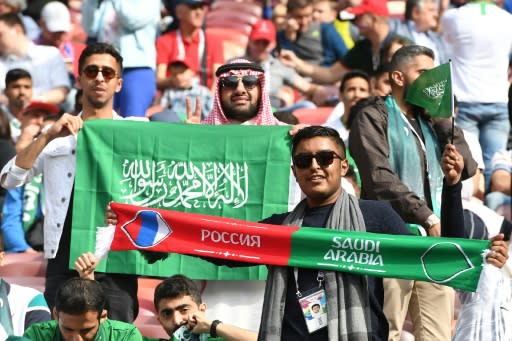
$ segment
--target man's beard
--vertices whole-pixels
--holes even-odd
[[[104,101],[92,98],[91,96],[86,96],[87,99],[89,104],[95,109],[100,109],[104,108],[108,101]]]
[[[228,119],[237,121],[244,122],[256,117],[260,104],[259,100],[256,104],[251,102],[248,108],[242,108],[228,104],[223,103],[222,107],[225,114]],[[249,101],[252,99],[249,95]]]

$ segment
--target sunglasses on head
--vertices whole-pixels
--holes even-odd
[[[83,69],[83,73],[87,78],[91,79],[95,79],[97,76],[99,72],[101,72],[103,77],[107,82],[116,77],[117,77],[117,73],[116,70],[110,67],[106,66],[101,67],[101,68],[96,65],[88,65]]]
[[[335,158],[342,160],[344,159],[334,151],[325,150],[327,151],[320,151],[314,154],[312,153],[302,153],[298,154],[293,157],[293,164],[298,168],[304,169],[310,167],[312,164],[313,157],[316,161],[320,167],[326,167],[332,164]]]
[[[240,76],[233,76],[235,75],[231,76],[222,77],[221,80],[222,87],[228,88],[231,89],[236,89],[238,86],[240,79],[247,90],[251,90],[252,89],[260,83],[258,76],[250,75],[246,75],[242,77]]]

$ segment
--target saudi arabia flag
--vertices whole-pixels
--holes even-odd
[[[87,122],[78,137],[77,154],[77,169],[75,181],[70,269],[75,259],[83,252],[95,250],[95,227],[104,225],[104,213],[108,202],[113,201],[140,206],[206,214],[255,221],[279,212],[285,212],[296,205],[299,194],[290,167],[291,161],[289,127],[183,125],[152,122],[141,122],[122,120],[96,120]],[[150,265],[139,251],[109,253],[108,258],[100,264],[97,270],[102,272],[127,273],[151,276],[167,276],[177,273],[182,273],[196,279],[265,279],[267,270],[261,266],[233,269],[218,267],[200,259],[171,253],[165,260]]]
[[[446,63],[422,73],[411,85],[406,94],[406,101],[419,106],[427,110],[431,117],[436,118],[448,118],[452,116],[454,103],[453,105],[452,81],[451,74],[451,63]]]

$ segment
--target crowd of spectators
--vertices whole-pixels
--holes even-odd
[[[178,123],[279,125],[292,122],[292,134],[309,122],[318,122],[317,109],[331,108],[321,124],[336,130],[346,145],[347,171],[341,180],[343,191],[362,199],[387,200],[399,216],[417,235],[442,236],[439,198],[443,181],[442,169],[429,163],[450,144],[464,162],[460,178],[466,238],[489,239],[503,232],[507,240],[512,229],[511,199],[512,175],[512,66],[512,0],[423,0],[87,0],[51,1],[0,0],[0,169],[21,152],[29,150],[31,143],[69,118],[70,126],[100,111],[107,118],[121,118]],[[15,188],[0,190],[2,250],[19,253],[44,253],[53,270],[46,278],[52,292],[44,294],[51,309],[60,284],[77,273],[68,270],[69,250],[58,243],[69,243],[70,236],[61,231],[50,248],[43,221],[54,214],[67,226],[73,185],[72,181],[60,213],[51,212],[42,174]],[[383,311],[389,324],[389,340],[399,340],[407,311],[411,316],[416,340],[448,340],[452,331],[454,292],[441,285],[384,281]],[[447,142],[451,125],[429,118],[428,114],[403,100],[411,82],[423,71],[450,61],[455,99],[455,141]],[[131,275],[121,278],[99,275],[100,282],[124,282],[131,309],[122,308],[114,317],[131,323],[137,314],[136,281]],[[225,93],[237,93],[242,88],[248,93],[250,113],[237,110],[238,103]],[[84,63],[97,55],[110,54],[112,66],[84,69]],[[101,303],[116,288],[103,284],[105,293],[87,282],[70,284],[90,289]],[[115,77],[119,82],[107,89],[88,89],[87,81],[100,75],[107,83]],[[227,333],[253,339],[255,335],[228,325]],[[116,53],[94,50],[88,51],[95,44],[114,47]],[[400,139],[389,130],[393,128],[414,132]],[[396,161],[398,150],[408,156],[402,165]],[[74,141],[66,144],[73,152],[69,162],[75,162]],[[101,91],[108,92],[104,101],[93,99]],[[67,167],[61,170],[63,179],[72,178]],[[103,313],[102,306],[83,310]],[[35,302],[42,310],[50,312],[45,303]],[[200,311],[201,301],[195,300],[193,305]],[[411,66],[407,58],[421,61]],[[30,294],[40,300],[40,295],[30,290]],[[128,333],[138,333],[123,325]],[[188,287],[188,279],[179,278]]]

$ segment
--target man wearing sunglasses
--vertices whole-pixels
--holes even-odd
[[[332,272],[286,267],[269,267],[261,320],[259,340],[388,340],[388,324],[382,311],[383,291],[382,279],[337,272]],[[292,143],[292,170],[301,189],[306,197],[292,212],[274,215],[262,221],[269,224],[316,227],[330,229],[392,234],[411,234],[404,222],[387,201],[359,200],[343,191],[340,180],[348,170],[344,144],[336,130],[328,127],[310,126],[300,130],[294,135]],[[444,149],[441,166],[444,179],[442,216],[444,237],[464,237],[464,223],[461,199],[461,178],[464,162],[454,145],[448,144]],[[309,329],[300,305],[300,299],[319,291],[323,287],[327,304],[327,326],[314,330]],[[507,248],[502,235],[493,242],[492,248],[498,250],[500,260],[505,261]]]
[[[273,115],[266,83],[266,79],[264,71],[262,67],[245,59],[235,59],[229,63],[222,65],[216,72],[217,79],[213,109],[203,123],[216,125],[223,124],[269,125],[277,125],[282,124]],[[199,117],[200,112],[195,111],[194,116]],[[200,107],[200,105],[196,105],[196,108]]]
[[[55,293],[60,285],[69,278],[77,276],[76,272],[68,270],[71,239],[74,175],[76,164],[76,135],[86,119],[122,119],[113,110],[113,95],[121,90],[122,57],[112,46],[104,43],[99,43],[86,46],[79,58],[79,75],[77,79],[79,86],[83,91],[83,111],[77,116],[65,114],[48,129],[42,133],[3,168],[0,174],[1,185],[5,188],[16,188],[28,182],[36,175],[43,173],[46,211],[44,225],[44,256],[48,259],[45,288],[45,297],[50,307],[54,305]],[[99,274],[97,278],[104,288],[108,298],[109,309],[109,318],[129,322],[134,320],[138,310],[137,295],[137,278],[131,275]]]
[[[362,185],[361,197],[365,199],[388,200],[403,220],[418,227],[420,232],[435,237],[445,233],[441,228],[440,213],[443,172],[440,166],[442,149],[449,141],[452,134],[451,121],[444,119],[432,120],[424,110],[408,103],[405,99],[408,88],[422,72],[434,68],[434,55],[431,49],[416,45],[401,47],[394,55],[391,62],[389,76],[392,90],[391,95],[384,98],[375,98],[360,109],[352,125],[349,140],[350,153],[356,161],[361,175]],[[417,340],[451,340],[451,324],[454,310],[452,289],[438,284],[416,281],[385,279],[385,312],[390,324],[390,340],[399,340],[402,327],[408,309],[410,308],[413,322],[414,334]],[[474,175],[477,165],[473,159],[460,129],[455,126],[453,142],[464,161],[463,180]],[[443,230],[449,226],[443,225]]]

